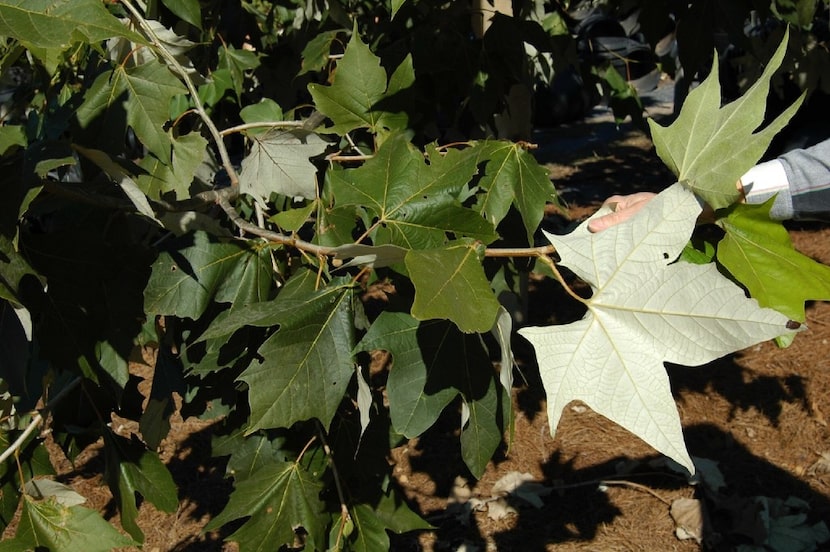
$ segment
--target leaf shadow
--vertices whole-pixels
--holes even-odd
[[[811,411],[806,389],[806,381],[804,377],[795,373],[780,377],[755,373],[738,362],[742,354],[738,353],[714,361],[700,367],[690,368],[666,363],[675,401],[682,403],[684,393],[718,394],[731,404],[727,421],[733,421],[740,412],[754,409],[763,415],[773,427],[778,427],[785,402],[797,404],[807,412]]]

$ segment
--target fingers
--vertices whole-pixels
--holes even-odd
[[[656,194],[649,192],[640,192],[626,196],[621,196],[617,195],[609,197],[602,205],[611,208],[613,212],[591,220],[588,225],[589,232],[598,232],[619,224],[629,219],[641,210],[654,198]]]

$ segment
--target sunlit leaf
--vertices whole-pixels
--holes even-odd
[[[482,266],[478,248],[474,244],[457,243],[441,249],[414,250],[407,253],[405,263],[415,289],[415,298],[412,308],[412,316],[421,320],[436,318],[452,320],[463,332],[488,332],[494,325],[500,305],[489,285]]]
[[[125,103],[127,121],[143,144],[157,157],[168,165],[171,161],[172,139],[163,126],[168,122],[170,101],[173,97],[186,92],[186,88],[171,72],[167,67],[156,60],[139,66],[129,68],[117,67],[112,78],[113,97],[119,96],[121,92],[127,92]]]
[[[108,552],[114,548],[130,546],[136,544],[132,539],[120,533],[96,511],[80,506],[65,507],[53,499],[38,501],[26,496],[24,500],[20,522],[14,538],[0,542],[0,552],[17,552],[36,549],[63,550],[82,550],[92,552]]]
[[[0,35],[17,39],[26,47],[40,53],[50,50],[59,52],[65,50],[75,42],[95,43],[111,37],[124,36],[138,43],[145,43],[144,39],[111,15],[100,0],[1,0],[0,5]]]
[[[253,144],[250,154],[243,160],[240,176],[240,192],[249,194],[262,204],[268,201],[274,192],[290,197],[300,197],[311,200],[317,198],[317,169],[308,159],[322,153],[328,145],[316,134],[306,130],[293,129],[291,130],[273,130],[267,133],[252,136]]]
[[[786,51],[788,39],[786,34],[758,80],[741,98],[721,107],[721,91],[718,79],[718,63],[716,55],[710,73],[703,83],[689,93],[677,118],[671,125],[664,127],[649,119],[653,139],[658,154],[680,181],[684,181],[708,204],[717,210],[735,202],[739,196],[736,183],[744,173],[756,163],[767,149],[774,135],[783,128],[801,104],[803,95],[760,131],[755,132],[764,121],[771,78],[781,64]]]
[[[495,226],[503,220],[512,204],[522,216],[529,241],[532,244],[532,237],[543,217],[546,203],[557,202],[556,192],[547,172],[522,145],[504,141],[489,141],[478,146],[480,157],[487,160],[483,176],[479,185],[485,192],[478,197],[476,208]]]
[[[349,42],[344,55],[338,63],[333,85],[328,86],[312,83],[308,88],[318,109],[333,121],[333,125],[326,130],[338,134],[344,134],[358,128],[367,128],[376,134],[405,128],[406,118],[396,114],[378,110],[375,105],[387,95],[387,75],[378,58],[360,38],[356,31]],[[407,80],[400,76],[401,81]]]
[[[404,135],[397,134],[388,139],[373,158],[360,167],[330,174],[331,190],[339,207],[354,206],[365,209],[373,223],[367,232],[376,245],[391,244],[410,249],[423,249],[441,247],[449,241],[448,232],[457,237],[469,237],[488,244],[497,238],[493,226],[472,210],[462,206],[457,197],[466,183],[472,178],[476,169],[476,158],[467,152],[454,150],[441,153],[432,148],[427,151],[429,162],[407,140]]]
[[[806,256],[794,249],[787,229],[778,221],[771,220],[769,216],[772,200],[762,205],[739,205],[720,222],[726,233],[718,245],[717,258],[762,306],[769,307],[778,311],[795,321],[805,322],[805,302],[812,300],[830,300],[830,268]]]
[[[588,311],[582,320],[563,326],[523,328],[518,332],[533,344],[546,393],[551,431],[555,431],[564,407],[573,400],[582,400],[594,410],[619,424],[694,473],[694,466],[686,450],[679,418],[663,361],[694,367],[767,339],[790,333],[787,317],[770,309],[763,309],[740,288],[720,274],[714,264],[695,265],[675,260],[683,249],[701,209],[694,195],[679,182],[666,190],[629,221],[597,234],[590,234],[585,223],[566,236],[547,235],[568,268],[591,285],[594,294],[586,303]]]

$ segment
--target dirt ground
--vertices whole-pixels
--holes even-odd
[[[500,451],[479,482],[466,476],[452,420],[436,425],[422,441],[413,441],[393,452],[394,475],[416,509],[437,528],[434,532],[393,537],[394,550],[605,551],[694,551],[703,548],[693,539],[680,540],[670,511],[676,499],[701,499],[706,509],[702,529],[720,551],[760,536],[761,506],[768,505],[767,519],[796,527],[789,538],[821,520],[830,520],[830,375],[830,303],[809,304],[806,331],[786,350],[767,342],[699,368],[668,367],[690,454],[705,460],[707,484],[693,485],[667,467],[665,460],[634,436],[577,403],[568,407],[555,437],[549,435],[542,385],[527,344],[516,339],[516,353],[522,369],[514,390],[515,434],[510,451]],[[551,169],[552,177],[577,218],[592,212],[602,199],[613,193],[658,188],[672,182],[644,135],[628,127],[616,128],[562,127],[557,137],[547,135],[539,156]],[[158,513],[148,504],[141,505],[139,523],[146,533],[145,551],[233,551],[219,533],[201,534],[201,527],[222,509],[232,488],[223,478],[224,464],[209,457],[210,425],[177,417],[161,451],[180,489],[181,506],[174,515]],[[98,475],[97,455],[92,451],[74,469],[64,461],[62,477],[109,517],[117,518],[109,494]],[[791,227],[797,249],[830,265],[830,225],[804,224]],[[550,323],[551,313],[544,308],[555,295],[553,283],[533,280],[530,323]],[[608,132],[610,137],[587,145],[591,151],[574,149],[561,156],[556,141],[564,143],[587,132]],[[515,493],[499,500],[495,487],[506,476],[524,474],[524,500]],[[805,511],[807,518],[780,517]]]

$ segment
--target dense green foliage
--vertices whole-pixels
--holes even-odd
[[[462,457],[471,475],[480,476],[511,427],[512,319],[496,297],[518,290],[525,273],[535,267],[559,278],[551,246],[536,244],[546,204],[558,203],[555,188],[525,142],[497,132],[511,86],[549,80],[558,69],[577,62],[562,3],[514,2],[513,15],[496,14],[482,36],[467,2],[327,0],[242,1],[150,0],[142,10],[126,0],[0,0],[0,155],[0,379],[0,449],[0,524],[6,528],[19,508],[24,514],[14,538],[0,544],[0,549],[103,550],[144,541],[137,519],[137,494],[163,512],[177,510],[176,485],[156,451],[169,432],[175,394],[183,398],[182,415],[215,420],[213,453],[226,458],[235,491],[209,528],[238,523],[231,537],[244,550],[270,550],[299,543],[309,549],[385,550],[392,534],[429,527],[399,496],[387,460],[391,447],[424,433],[444,414],[457,419]],[[801,82],[809,92],[826,86],[826,50],[814,47],[810,26],[820,2],[778,0],[768,5],[748,1],[727,3],[689,2],[676,15],[681,61],[689,75],[710,66],[714,28],[695,24],[719,19],[730,30],[754,9],[777,25],[764,37],[740,38],[746,55],[767,61],[783,37],[790,36],[761,75],[744,75],[752,87],[741,100],[721,108],[721,89],[711,76],[689,96],[688,108],[671,127],[652,129],[659,151],[687,188],[716,206],[724,239],[685,256],[725,267],[763,307],[774,307],[786,319],[803,323],[805,299],[829,299],[828,268],[800,255],[762,207],[734,206],[734,178],[755,163],[797,104],[761,131],[770,82]],[[42,419],[48,416],[52,436],[71,460],[94,442],[103,441],[104,477],[116,500],[125,534],[117,532],[68,487],[40,484],[54,473],[37,429]],[[585,67],[586,83],[600,82],[620,115],[642,113],[632,89],[609,67]],[[670,19],[661,2],[615,2],[609,9],[643,5],[643,30],[656,44]],[[138,346],[156,351],[151,390],[144,398],[129,367]],[[671,237],[674,258],[688,238],[697,213],[688,208],[686,224]],[[747,146],[719,165],[713,161],[727,139]],[[123,436],[112,425],[112,415],[138,422],[139,433]],[[780,319],[751,303],[775,321],[757,340],[788,334]],[[372,351],[389,351],[392,367],[371,365]],[[677,162],[679,148],[694,153],[697,164]],[[803,285],[781,288],[776,282],[797,277]],[[692,128],[692,118],[708,120],[711,128]],[[706,271],[736,289],[711,266]]]

